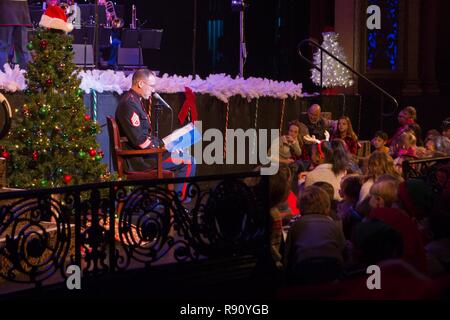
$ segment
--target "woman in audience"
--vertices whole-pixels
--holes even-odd
[[[347,151],[356,156],[358,149],[358,137],[354,132],[352,126],[350,118],[346,116],[343,116],[339,118],[337,127],[332,136],[332,140],[336,139],[340,139],[344,141],[345,145]]]
[[[417,115],[416,109],[412,106],[408,106],[401,111],[398,116],[398,120],[400,127],[396,131],[394,135],[388,143],[391,146],[396,143],[401,135],[405,132],[412,130],[415,137],[416,137],[418,146],[423,146],[422,137],[422,132],[420,126],[416,123]]]
[[[304,185],[306,187],[310,186],[319,181],[330,183],[334,189],[334,199],[338,201],[343,200],[339,194],[340,184],[342,177],[346,176],[349,159],[346,152],[341,148],[332,149],[330,142],[324,141],[319,144],[313,145],[312,150],[312,159],[319,164],[315,169],[306,174]]]

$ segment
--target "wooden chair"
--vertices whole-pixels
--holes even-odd
[[[111,150],[111,154],[113,161],[113,166],[120,178],[125,178],[128,180],[142,180],[151,179],[172,178],[174,177],[174,173],[170,171],[162,169],[163,157],[162,159],[163,154],[166,150],[163,148],[157,148],[137,150],[124,150],[121,143],[126,142],[126,138],[120,136],[118,125],[113,117],[108,116],[107,121],[109,136]],[[157,168],[153,170],[140,172],[128,171],[124,169],[124,162],[126,157],[135,156],[142,156],[145,155],[157,155]]]

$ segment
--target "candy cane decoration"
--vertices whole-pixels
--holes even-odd
[[[226,159],[227,148],[226,150],[227,142],[227,131],[229,124],[229,101],[226,105],[226,117],[225,130],[224,135],[225,133],[224,142],[224,156]]]
[[[283,125],[284,115],[285,113],[286,101],[287,100],[283,99],[282,104],[282,110],[280,124],[280,132],[281,132]]]

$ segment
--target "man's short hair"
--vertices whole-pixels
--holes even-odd
[[[446,119],[445,119],[442,124],[442,131],[450,130],[450,117]]]
[[[331,206],[330,198],[326,191],[319,187],[315,186],[309,186],[300,192],[299,204],[298,205],[302,215],[315,214],[328,215],[330,210]]]
[[[139,81],[148,79],[151,75],[155,76],[154,72],[148,69],[139,69],[135,71],[132,78],[132,85],[136,85]]]

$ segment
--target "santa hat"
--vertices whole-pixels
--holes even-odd
[[[74,26],[70,23],[67,23],[67,18],[65,13],[63,9],[58,6],[49,6],[46,10],[39,23],[39,26],[44,27],[50,29],[54,29],[61,30],[67,33],[73,30]]]

